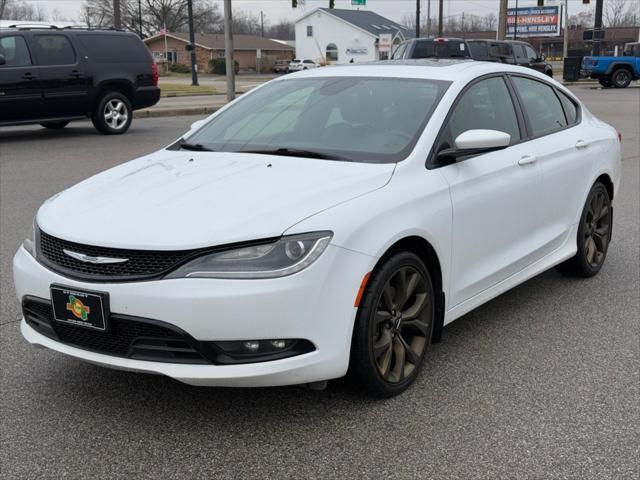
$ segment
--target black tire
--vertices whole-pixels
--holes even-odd
[[[598,78],[598,80],[599,84],[605,88],[610,88],[612,85],[609,77],[602,77]]]
[[[431,343],[435,314],[433,285],[427,268],[419,257],[409,251],[400,251],[387,257],[372,273],[364,291],[357,315],[353,335],[349,372],[350,379],[374,397],[385,398],[399,394],[408,388],[416,378]],[[406,287],[403,292],[401,285]],[[402,363],[397,360],[400,356]]]
[[[123,134],[129,129],[133,115],[131,104],[127,97],[121,93],[116,91],[111,91],[105,93],[100,99],[91,118],[94,126],[99,132],[108,135],[112,135]],[[117,112],[117,119],[113,116],[109,117],[109,112]]]
[[[69,121],[55,121],[51,122],[45,122],[39,124],[44,128],[56,130],[65,128],[69,123]]]
[[[555,268],[562,274],[568,276],[589,278],[597,274],[604,263],[611,239],[612,225],[612,207],[608,191],[602,183],[596,182],[590,191],[584,206],[580,221],[577,237],[577,251],[576,255]],[[602,210],[598,206],[600,201],[602,201]]]
[[[553,78],[553,71],[552,69],[548,69],[545,73],[548,77]]]
[[[616,88],[626,88],[631,83],[632,79],[632,73],[628,69],[624,68],[619,68],[613,72],[611,76],[611,81],[612,85]]]

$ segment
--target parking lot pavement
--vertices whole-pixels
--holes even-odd
[[[94,173],[165,145],[199,117],[183,117],[136,120],[126,136],[108,137],[96,134],[87,122],[58,132],[32,127],[4,129],[0,134],[0,473],[1,478],[399,478],[514,478],[638,479],[640,332],[640,252],[638,246],[640,197],[640,91],[575,89],[597,116],[615,125],[624,134],[623,186],[615,200],[614,239],[601,275],[585,280],[566,279],[549,270],[446,327],[442,342],[435,345],[415,385],[400,397],[378,402],[358,396],[344,381],[331,381],[327,390],[318,393],[297,387],[265,389],[193,388],[162,377],[107,370],[27,345],[18,332],[19,307],[11,282],[10,259],[26,235],[37,207],[49,196]],[[83,221],[70,212],[68,221]]]

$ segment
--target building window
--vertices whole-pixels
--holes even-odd
[[[309,26],[311,25],[307,26],[307,37],[312,37],[313,35],[313,26]]]
[[[338,61],[338,50],[337,46],[333,43],[330,43],[326,48],[326,60],[329,61]]]

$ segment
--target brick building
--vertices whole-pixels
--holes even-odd
[[[258,36],[248,35],[234,35],[234,58],[239,64],[240,70],[255,70],[258,64],[258,57],[260,57],[263,67],[277,60],[288,60],[293,59],[295,49],[287,44]],[[189,33],[170,32],[165,34],[161,33],[143,40],[158,63],[168,62],[190,65],[190,53],[185,48],[189,43]],[[208,72],[209,61],[218,58],[224,58],[225,51],[224,34],[195,34],[196,56],[199,71]],[[165,35],[166,37],[166,53],[165,50]]]

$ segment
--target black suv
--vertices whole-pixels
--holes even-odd
[[[466,41],[473,60],[499,62],[528,67],[553,77],[553,73],[552,66],[546,62],[544,56],[537,53],[533,46],[526,42],[514,40],[502,40],[470,39]]]
[[[392,55],[392,60],[403,59],[440,58],[447,59],[453,58],[460,59],[469,59],[470,55],[469,50],[463,39],[457,38],[418,38],[406,41],[400,44],[394,51]]]
[[[149,107],[157,103],[160,97],[157,67],[148,49],[136,35],[122,31],[47,27],[25,27],[19,26],[0,29],[0,126],[37,123],[47,128],[56,129],[64,128],[70,121],[89,117],[98,131],[107,134],[120,134],[126,132],[131,124],[133,110]]]

